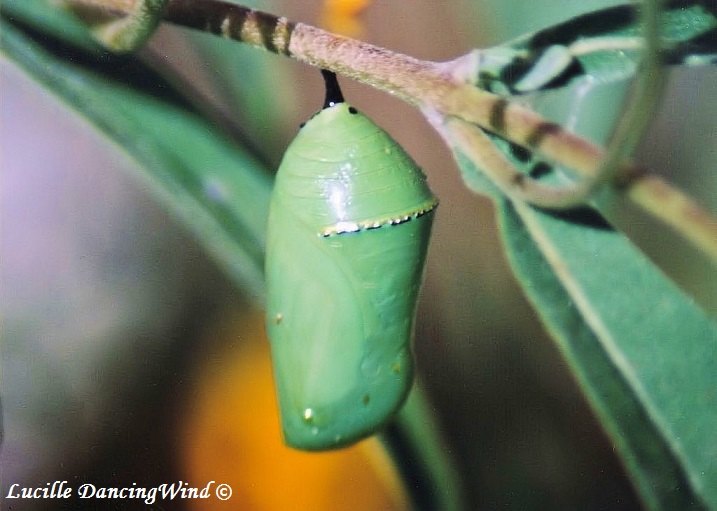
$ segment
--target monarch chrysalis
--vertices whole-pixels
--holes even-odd
[[[329,449],[347,445],[375,432],[401,406],[411,386],[413,369],[410,345],[416,303],[432,221],[432,212],[437,204],[420,169],[385,131],[344,102],[334,75],[326,72],[327,96],[325,107],[305,124],[287,150],[278,170],[270,208],[266,266],[268,297],[267,322],[285,442],[293,447],[310,450]]]

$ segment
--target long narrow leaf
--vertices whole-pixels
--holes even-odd
[[[483,194],[487,190],[498,206],[508,257],[523,288],[559,346],[614,443],[646,504],[656,510],[717,508],[717,370],[717,326],[701,308],[662,273],[638,248],[589,209],[559,216],[523,205],[510,206],[485,184],[477,168],[459,153],[457,157],[467,184]],[[588,132],[596,139],[604,139],[621,97],[619,88],[602,86],[579,94],[580,102],[558,98],[549,108],[552,120],[570,119],[571,127],[579,132]],[[508,146],[504,152],[518,166],[526,164]]]
[[[132,57],[116,58],[103,53],[84,52],[24,27],[24,31],[3,20],[2,27],[2,52],[31,76],[83,115],[138,162],[141,175],[206,246],[234,279],[260,300],[263,295],[263,252],[270,180],[266,171],[239,147],[230,143],[174,96],[166,93],[169,87]]]
[[[503,202],[499,209],[510,262],[529,297],[565,355],[588,397],[617,446],[640,492],[652,509],[702,509],[702,501],[715,507],[717,482],[717,446],[714,441],[717,424],[717,372],[713,369],[717,356],[717,326],[623,236],[602,224],[591,225],[552,215],[524,206],[515,209]]]
[[[175,94],[168,94],[171,86],[132,57],[114,58],[83,37],[81,29],[64,40],[51,38],[42,30],[63,38],[74,23],[72,18],[49,19],[39,23],[33,16],[39,13],[19,8],[12,12],[24,14],[12,24],[2,19],[2,52],[37,81],[85,117],[137,161],[140,175],[195,234],[200,242],[213,254],[239,286],[260,301],[263,297],[263,259],[270,179],[264,169],[241,148],[228,142]],[[433,492],[446,509],[459,509],[458,482],[445,459],[441,458],[436,431],[427,428],[429,411],[416,405],[416,398],[412,398],[408,414],[402,414],[395,427],[405,439],[403,454],[419,461],[416,470],[426,478],[409,479],[407,483],[414,495]]]

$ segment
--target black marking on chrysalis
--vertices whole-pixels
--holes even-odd
[[[329,108],[344,102],[344,98],[337,80],[336,74],[328,70],[322,69],[321,72],[325,82],[326,90],[326,94],[323,106],[324,109]]]

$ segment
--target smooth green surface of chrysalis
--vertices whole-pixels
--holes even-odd
[[[267,323],[285,441],[293,447],[310,450],[330,449],[343,446],[369,435],[384,424],[402,404],[412,384],[413,366],[410,345],[415,310],[436,201],[420,169],[385,131],[342,101],[324,108],[306,123],[288,149],[278,170],[270,211],[266,266],[268,294]]]

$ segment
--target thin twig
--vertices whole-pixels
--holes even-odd
[[[310,65],[330,70],[385,91],[417,107],[438,112],[447,117],[456,117],[499,135],[512,142],[534,151],[547,161],[559,164],[586,178],[593,178],[599,171],[606,152],[602,148],[546,120],[532,110],[455,79],[444,65],[421,60],[356,40],[333,34],[315,27],[219,0],[170,0],[163,13],[163,20],[183,26],[209,32],[294,58]],[[676,230],[706,253],[717,263],[717,220],[686,195],[665,182],[633,164],[620,165],[617,173],[618,189],[631,201],[650,214]],[[99,2],[113,9],[120,9],[133,0],[72,0],[78,3],[95,4]],[[680,206],[664,208],[666,203]]]
[[[582,181],[572,184],[557,186],[546,185],[517,169],[482,129],[475,125],[456,118],[445,118],[438,116],[428,116],[433,122],[434,126],[443,137],[446,143],[452,146],[470,159],[503,193],[514,201],[529,202],[540,207],[559,207],[563,204],[572,204],[574,195],[582,195],[585,185]],[[472,191],[480,192],[479,188]]]

